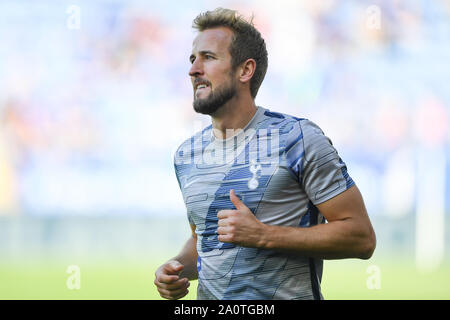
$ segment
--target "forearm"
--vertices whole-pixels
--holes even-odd
[[[191,236],[187,241],[180,253],[175,257],[171,260],[176,260],[181,263],[184,267],[180,274],[180,278],[186,277],[190,280],[195,280],[198,278],[197,265],[197,260],[196,237]]]
[[[333,259],[354,258],[367,259],[371,257],[375,246],[375,234],[371,228],[361,228],[361,224],[353,219],[346,219],[318,225],[307,228],[293,227],[273,226],[265,225],[265,229],[262,233],[260,247],[267,249],[280,250],[298,253],[302,255],[324,259]]]

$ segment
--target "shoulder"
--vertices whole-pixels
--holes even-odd
[[[272,130],[276,128],[279,132],[280,146],[284,147],[283,148],[286,153],[294,147],[303,147],[303,143],[304,129],[308,130],[314,124],[309,120],[305,118],[297,117],[289,114],[271,111],[272,110],[266,110],[264,113],[265,118],[268,123],[268,128],[269,126]]]
[[[305,153],[305,161],[315,161],[337,152],[334,147],[331,139],[326,136],[324,132],[317,124],[309,120],[305,119],[299,122],[303,135],[303,142]]]
[[[270,127],[279,129],[280,141],[280,145],[284,147],[285,153],[289,156],[295,155],[297,157],[301,154],[304,156],[306,161],[313,161],[326,155],[335,152],[335,150],[330,139],[325,134],[319,125],[309,119],[298,117],[283,113],[275,112],[267,110],[263,113],[269,123],[270,121]]]
[[[264,109],[263,111],[264,120],[272,124],[277,124],[283,126],[289,125],[305,119],[303,118],[296,117],[285,113],[276,112],[268,109]]]
[[[261,124],[260,128],[266,128],[272,131],[277,130],[279,134],[280,142],[284,147],[288,147],[292,141],[298,139],[301,134],[301,129],[298,123],[306,119],[293,116],[285,113],[275,112],[268,109],[264,109],[262,125]]]

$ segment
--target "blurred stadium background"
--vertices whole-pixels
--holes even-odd
[[[443,1],[221,1],[35,1],[1,0],[0,9],[0,299],[159,299],[153,281],[155,268],[178,252],[190,232],[172,164],[174,149],[189,135],[207,125],[210,118],[195,114],[191,108],[192,93],[188,75],[190,50],[194,34],[190,24],[197,14],[220,6],[236,9],[248,17],[252,14],[268,45],[270,68],[255,102],[273,110],[308,118],[319,124],[336,146],[363,195],[377,234],[378,244],[373,258],[367,261],[355,260],[326,261],[322,284],[325,299],[450,299],[449,227],[450,197],[449,109],[450,105],[450,1]],[[68,283],[73,275],[69,266],[79,266],[80,287],[73,289]],[[195,299],[194,284],[187,299]]]

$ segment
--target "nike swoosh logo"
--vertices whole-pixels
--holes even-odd
[[[187,188],[191,185],[199,180],[200,179],[194,179],[190,181],[185,183],[184,188]]]

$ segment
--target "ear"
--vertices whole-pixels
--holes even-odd
[[[242,63],[241,67],[239,69],[239,80],[244,83],[250,81],[253,76],[256,69],[256,61],[253,59],[247,59],[246,61]]]

